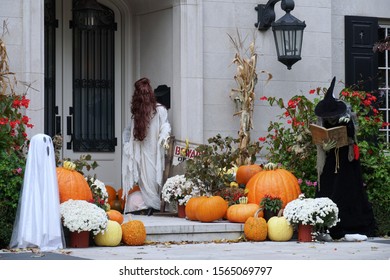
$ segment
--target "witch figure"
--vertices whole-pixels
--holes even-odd
[[[44,134],[38,134],[32,137],[29,148],[28,153],[23,184],[20,196],[10,244],[10,248],[38,248],[42,251],[49,251],[64,248],[65,242],[61,223],[59,193],[57,180],[54,149],[51,137]]]
[[[326,93],[324,99],[319,102],[315,108],[314,112],[318,119],[318,125],[327,128],[342,126],[347,126],[348,145],[337,148],[337,143],[333,140],[321,145],[317,145],[317,169],[319,180],[316,192],[316,197],[327,197],[336,203],[339,209],[339,218],[340,220],[336,226],[329,229],[330,236],[334,239],[343,239],[353,241],[367,240],[367,236],[374,236],[375,228],[375,221],[371,205],[369,202],[363,182],[358,148],[356,139],[357,121],[356,114],[351,110],[351,106],[343,101],[334,99],[333,92],[336,77],[334,77],[329,88]]]

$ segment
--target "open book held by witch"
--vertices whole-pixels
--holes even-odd
[[[314,144],[317,144],[322,145],[323,143],[327,143],[330,141],[336,141],[336,147],[340,147],[347,146],[348,144],[347,127],[345,126],[339,126],[331,128],[327,128],[314,124],[310,124],[310,129],[312,136],[312,140]]]

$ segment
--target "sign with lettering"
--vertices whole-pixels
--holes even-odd
[[[200,154],[201,153],[194,150],[200,145],[198,144],[192,143],[188,141],[175,140],[174,144],[173,153],[173,157],[172,166],[176,166],[181,163],[188,159],[191,159]]]

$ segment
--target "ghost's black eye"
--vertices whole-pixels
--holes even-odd
[[[43,140],[46,144],[46,137],[43,137]]]

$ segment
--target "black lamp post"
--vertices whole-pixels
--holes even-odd
[[[278,60],[282,63],[286,65],[290,71],[292,65],[301,59],[301,53],[303,37],[303,31],[306,26],[305,22],[301,21],[289,13],[294,9],[295,4],[293,0],[274,0],[269,0],[267,4],[259,4],[255,9],[258,13],[258,22],[254,25],[261,31],[266,31],[272,26],[277,52]],[[281,8],[287,13],[277,21],[275,21],[275,15],[274,6],[278,1],[282,1]]]

